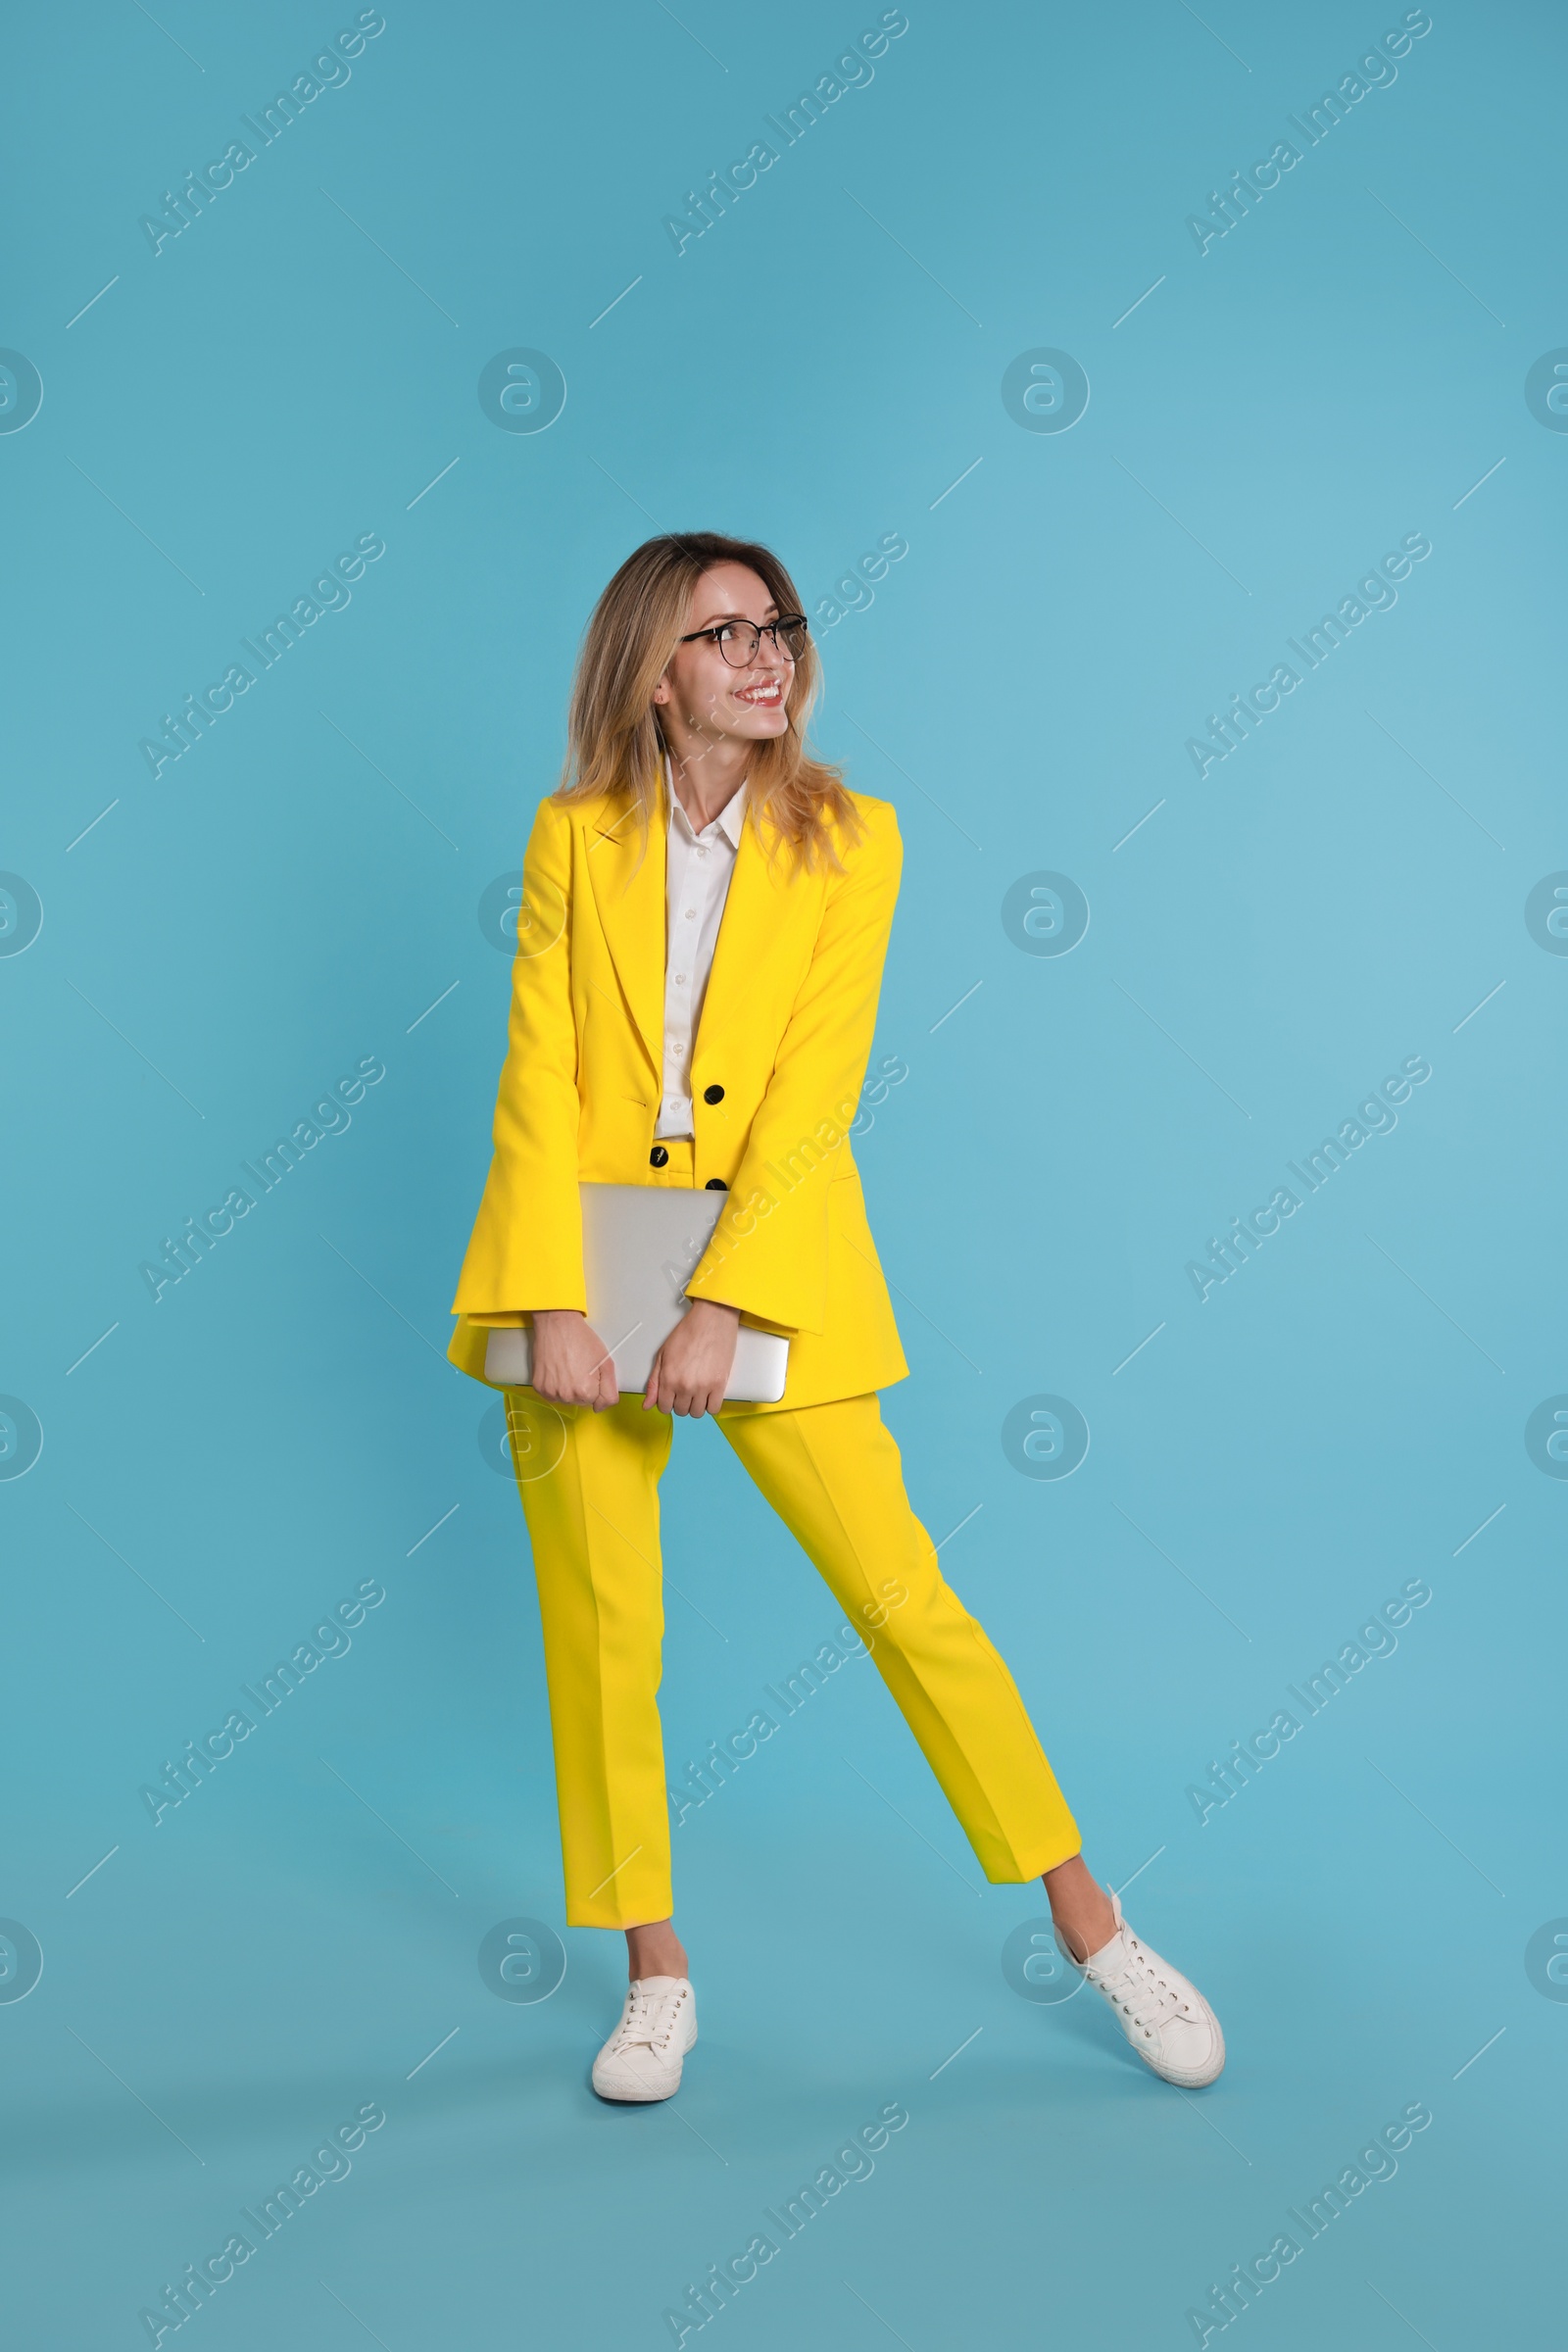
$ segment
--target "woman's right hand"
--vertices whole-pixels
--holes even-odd
[[[578,1309],[533,1310],[532,1389],[543,1400],[557,1404],[588,1405],[599,1412],[618,1403],[618,1390],[612,1359],[600,1338]]]

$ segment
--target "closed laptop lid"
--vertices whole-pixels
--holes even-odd
[[[621,1393],[643,1394],[656,1350],[691,1306],[683,1293],[710,1241],[726,1197],[722,1191],[670,1186],[631,1186],[585,1183],[580,1186],[587,1318],[611,1353]],[[739,1400],[776,1402],[782,1398],[787,1369],[788,1340],[741,1325],[727,1396]],[[487,1343],[486,1377],[506,1385],[527,1383],[531,1367],[531,1332],[495,1330]]]

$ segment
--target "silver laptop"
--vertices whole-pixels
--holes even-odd
[[[644,1394],[655,1353],[692,1305],[683,1293],[705,1251],[727,1196],[718,1190],[583,1183],[580,1187],[587,1319],[609,1348],[621,1394]],[[776,1403],[784,1396],[789,1340],[741,1324],[726,1399]],[[496,1386],[529,1385],[533,1366],[530,1329],[492,1329],[486,1343],[485,1379]]]

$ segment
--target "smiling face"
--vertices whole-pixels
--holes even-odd
[[[789,732],[788,701],[796,666],[783,648],[766,636],[760,638],[755,657],[746,667],[732,665],[711,636],[679,644],[653,696],[672,739],[687,731],[706,741],[766,742]],[[724,562],[704,572],[693,589],[682,635],[745,620],[760,626],[780,616],[763,579],[746,565]]]

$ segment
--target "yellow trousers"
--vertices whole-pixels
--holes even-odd
[[[672,1421],[629,1396],[610,1410],[546,1406],[525,1388],[506,1392],[514,1454],[535,1560],[551,1715],[569,1925],[617,1928],[663,1920],[672,1914],[668,1810],[658,1696],[663,1626],[658,1486],[671,1447]],[[1004,1662],[941,1575],[935,1548],[906,1498],[898,1449],[872,1394],[795,1410],[722,1413],[716,1423],[754,1481],[813,1562],[872,1655],[991,1882],[1023,1883],[1079,1852],[1080,1837]]]

